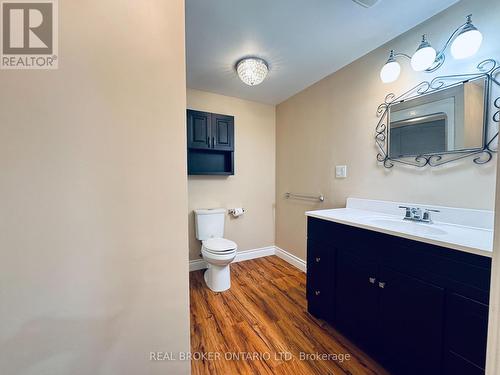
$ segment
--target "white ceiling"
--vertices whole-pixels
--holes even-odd
[[[272,104],[277,104],[390,40],[457,2],[457,0],[382,0],[372,8],[366,9],[349,0],[186,0],[187,87]],[[270,65],[269,75],[261,85],[253,87],[246,86],[236,75],[234,65],[241,57],[252,55],[264,58]]]

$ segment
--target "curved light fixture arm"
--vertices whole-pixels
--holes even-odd
[[[410,60],[411,60],[411,56],[408,55],[403,53],[393,53],[393,56],[396,57],[404,57]]]

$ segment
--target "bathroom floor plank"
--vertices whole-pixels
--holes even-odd
[[[361,375],[388,375],[386,371],[328,324],[315,318],[308,313],[305,291],[305,274],[295,268],[276,256],[272,256],[231,264],[232,285],[230,290],[220,293],[211,292],[205,285],[203,278],[203,271],[190,272],[191,330],[191,352],[207,353],[212,352],[220,353],[217,359],[209,360],[204,359],[192,360],[192,373],[221,375],[238,374],[292,374],[296,375],[323,374],[342,375],[346,374]],[[351,359],[344,361],[301,359],[301,353],[351,354]]]

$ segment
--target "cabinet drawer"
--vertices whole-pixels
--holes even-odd
[[[308,309],[310,313],[317,317],[330,321],[333,319],[334,272],[335,248],[331,245],[311,240],[308,240],[307,257],[307,286],[306,291],[308,303]]]
[[[448,351],[455,353],[459,356],[468,361],[481,368],[485,368],[488,320],[488,306],[455,293],[450,293],[447,298],[446,335],[447,339],[446,343]]]
[[[311,240],[308,240],[307,245],[307,273],[308,279],[320,281],[324,278],[333,273],[333,269],[335,257],[335,249],[333,245]]]
[[[309,217],[307,223],[307,234],[308,240],[313,240],[317,242],[330,243],[334,241],[335,239],[336,224],[331,222],[315,218]]]
[[[327,287],[316,287],[312,286],[310,290],[308,287],[307,300],[307,305],[309,313],[318,318],[331,322],[333,319],[333,303],[332,296],[329,292]],[[331,287],[333,288],[333,284]]]
[[[313,271],[308,273],[308,277],[319,278],[325,276],[329,273],[333,272],[333,264],[335,253],[335,249],[332,245],[314,241],[312,240],[308,240],[307,251],[307,269]]]
[[[383,263],[393,268],[416,277],[439,285],[465,296],[487,303],[490,285],[490,259],[472,254],[457,254],[456,251],[417,242],[403,241],[399,246],[392,247],[387,245],[382,251]]]

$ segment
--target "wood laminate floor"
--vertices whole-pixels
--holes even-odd
[[[213,292],[204,285],[203,271],[190,272],[191,334],[191,349],[194,356],[199,356],[192,360],[192,374],[215,374],[219,375],[268,374],[330,374],[341,375],[388,374],[385,370],[358,349],[329,325],[311,316],[307,311],[305,288],[305,274],[301,272],[276,256],[272,256],[231,264],[231,290],[220,293]],[[329,360],[304,356],[317,353],[331,355]],[[350,359],[346,360],[346,354],[350,354]],[[338,354],[337,361],[332,357]]]

